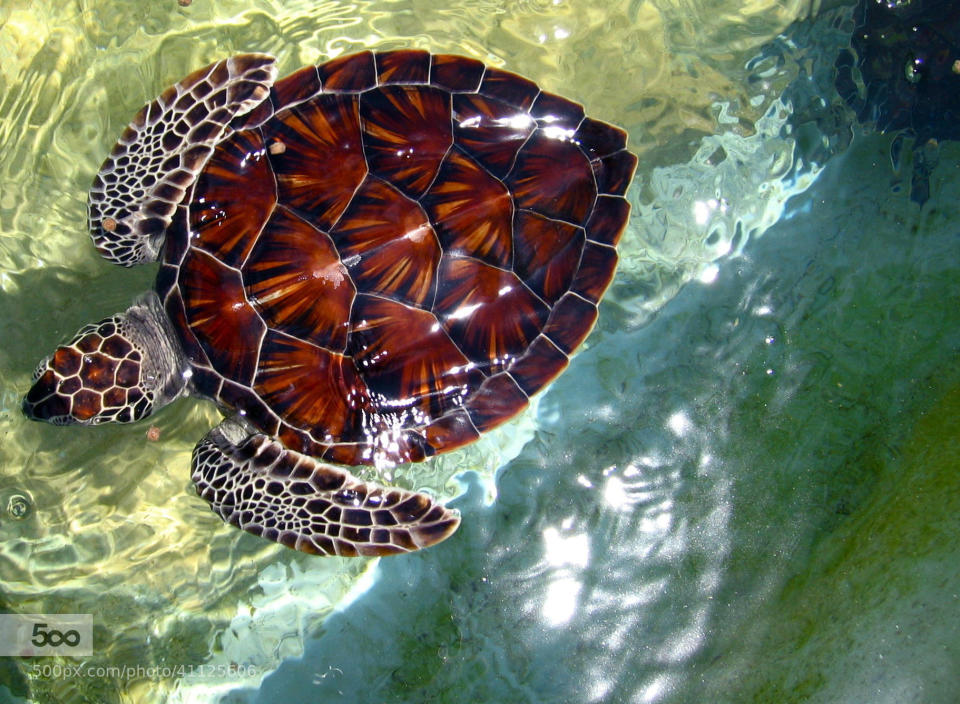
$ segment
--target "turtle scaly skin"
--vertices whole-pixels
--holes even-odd
[[[96,246],[107,258],[124,265],[160,259],[156,287],[125,313],[88,328],[42,363],[23,407],[29,416],[63,424],[138,420],[184,392],[213,399],[229,416],[196,446],[192,476],[199,492],[225,521],[293,548],[320,554],[390,554],[433,545],[454,532],[460,517],[425,495],[359,482],[344,466],[415,461],[462,446],[523,410],[531,396],[559,374],[597,319],[597,305],[616,271],[616,247],[630,212],[624,194],[636,167],[623,131],[587,117],[579,105],[541,90],[531,81],[467,58],[409,50],[356,54],[302,69],[277,82],[272,60],[259,54],[234,57],[192,74],[144,108],[121,138],[90,190],[90,224]]]

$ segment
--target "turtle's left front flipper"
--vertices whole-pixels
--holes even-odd
[[[308,553],[345,556],[394,554],[424,548],[442,541],[456,530],[460,521],[458,512],[446,508],[424,494],[364,483],[346,471],[285,448],[278,441],[259,433],[251,433],[235,420],[226,420],[207,434],[194,450],[192,477],[198,492],[226,522],[263,537]]]
[[[108,260],[126,266],[156,260],[176,208],[215,147],[224,137],[232,120],[248,113],[268,98],[277,73],[273,56],[259,54],[244,54],[228,58],[196,71],[163,92],[157,99],[143,107],[123,133],[102,166],[91,187],[88,199],[88,216],[90,232],[98,251]]]

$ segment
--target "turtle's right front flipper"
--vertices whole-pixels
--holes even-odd
[[[348,472],[288,449],[266,435],[248,432],[238,421],[226,420],[207,434],[194,450],[192,476],[198,492],[226,522],[263,537],[308,553],[345,556],[394,554],[424,548],[442,541],[456,530],[460,521],[459,514],[437,503],[426,495],[362,482]]]
[[[165,91],[154,101],[143,107],[123,133],[98,173],[89,192],[88,213],[90,232],[98,251],[108,260],[126,266],[155,260],[175,210],[218,142],[222,140],[231,120],[247,113],[268,98],[277,74],[273,57],[256,53],[231,57],[196,71]]]

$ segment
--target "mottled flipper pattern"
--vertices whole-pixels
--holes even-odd
[[[311,554],[350,556],[378,556],[417,550],[442,541],[456,530],[460,521],[459,514],[436,503],[426,495],[362,482],[348,472],[283,447],[279,442],[259,433],[250,434],[238,421],[227,420],[212,430],[196,447],[193,454],[193,478],[198,492],[226,522],[257,535]]]
[[[157,99],[143,107],[123,133],[102,166],[89,192],[88,211],[90,231],[97,249],[108,260],[126,266],[155,260],[175,209],[209,157],[215,145],[222,140],[231,120],[250,111],[267,98],[276,76],[274,58],[265,55],[247,54],[228,58],[197,71],[162,93]]]

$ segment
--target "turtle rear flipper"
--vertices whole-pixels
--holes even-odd
[[[277,441],[263,434],[249,432],[236,420],[226,420],[207,434],[194,450],[192,477],[198,492],[224,521],[254,534],[311,554],[350,556],[360,555],[377,556],[417,550],[440,542],[455,531],[460,521],[458,512],[446,508],[423,494],[365,483],[345,471],[285,448]]]
[[[252,110],[267,98],[276,76],[274,58],[265,55],[247,54],[232,57],[198,70],[162,93],[157,99],[143,107],[123,133],[93,182],[88,198],[88,216],[91,235],[98,250],[106,259],[125,266],[156,260],[175,209],[196,178],[216,144],[223,138],[231,120]]]

